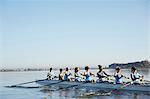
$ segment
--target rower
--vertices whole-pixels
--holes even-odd
[[[115,78],[115,82],[113,83],[118,84],[122,84],[123,83],[122,80],[123,75],[121,73],[121,68],[117,66],[116,69],[116,73],[114,75]]]
[[[63,71],[64,70],[60,69],[59,78],[59,80],[64,80],[63,77]]]
[[[85,69],[85,71],[83,75],[85,76],[85,81],[88,82],[92,82],[92,80],[91,75],[95,75],[89,71],[89,66],[86,66]]]
[[[103,82],[103,78],[109,78],[107,77],[111,75],[109,75],[104,71],[103,70],[102,66],[100,65],[98,65],[99,71],[98,70],[97,75],[98,79],[97,82]]]
[[[54,75],[52,71],[52,68],[50,68],[50,70],[47,74],[47,80],[52,80],[54,77]]]
[[[139,84],[140,82],[140,78],[141,80],[145,77],[144,76],[138,73],[136,68],[134,67],[132,67],[131,70],[131,75],[132,83],[135,84]]]
[[[71,75],[72,75],[68,67],[65,69],[64,76],[64,80],[67,81],[71,81]]]
[[[74,73],[75,81],[76,81],[80,82],[82,77],[80,76],[82,75],[79,71],[79,67],[75,67]]]

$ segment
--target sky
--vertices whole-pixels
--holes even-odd
[[[139,61],[144,60],[149,60],[150,52],[150,1],[148,0],[1,0],[0,3],[0,64],[1,68],[9,68],[44,67],[63,67],[67,66],[69,67],[90,65],[88,66],[95,66],[99,64],[106,66],[112,63],[123,63]]]

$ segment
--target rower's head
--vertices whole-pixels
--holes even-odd
[[[98,65],[99,71],[102,71],[102,66],[100,65]]]
[[[70,68],[66,67],[66,71],[70,70],[68,69]]]
[[[89,70],[89,66],[85,66],[85,70],[88,71]]]
[[[50,73],[52,70],[52,68],[50,68]]]
[[[75,73],[79,71],[79,67],[75,67]]]
[[[134,67],[131,67],[131,72],[133,73],[138,70]]]
[[[61,67],[60,72],[62,72],[63,71]]]
[[[121,71],[121,69],[118,65],[116,68],[116,71],[117,73]]]

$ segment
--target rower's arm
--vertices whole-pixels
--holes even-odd
[[[104,71],[103,71],[106,76],[111,76],[109,75]]]
[[[123,75],[121,76],[125,78],[127,79],[131,79],[130,78]]]
[[[99,72],[97,72],[97,77],[101,78],[101,74],[100,76]]]
[[[138,74],[140,78],[144,78],[144,76],[138,73]]]
[[[85,72],[81,75],[84,76],[85,76]]]
[[[90,75],[96,76],[94,74],[90,72]]]
[[[144,77],[144,76],[138,73],[140,81],[143,81]]]
[[[82,74],[81,72],[80,75],[84,76],[83,72]]]
[[[135,79],[135,77],[134,79],[131,73],[130,76],[133,82]]]
[[[97,74],[98,78],[100,76],[98,71]]]

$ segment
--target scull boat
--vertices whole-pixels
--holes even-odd
[[[135,91],[146,92],[150,93],[150,86],[149,84],[143,85],[131,85],[131,84],[127,86],[122,88],[123,85],[119,84],[107,83],[109,82],[105,83],[107,82],[103,83],[88,83],[82,82],[68,81],[53,80],[37,80],[36,83],[42,85],[51,85],[56,84],[58,86],[69,86],[67,85],[72,86],[77,85],[81,88],[89,88],[104,89],[112,89],[112,90],[116,89],[120,90]]]

